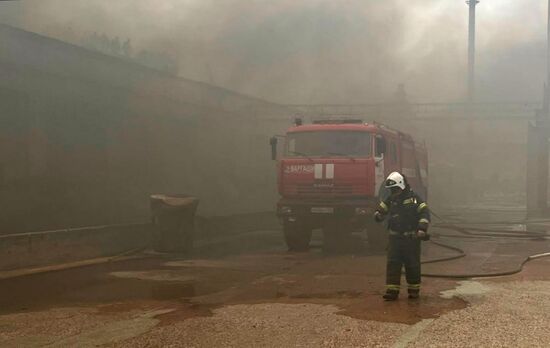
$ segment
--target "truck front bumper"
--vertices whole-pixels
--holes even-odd
[[[377,206],[378,202],[376,198],[345,199],[337,200],[333,200],[321,199],[317,200],[311,199],[307,200],[287,198],[281,198],[277,205],[277,216],[284,220],[293,221],[297,219],[320,220],[333,220],[336,218],[340,218],[355,221],[370,220]]]

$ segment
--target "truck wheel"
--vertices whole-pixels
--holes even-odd
[[[285,241],[289,251],[308,251],[312,233],[312,229],[302,223],[298,222],[285,222],[283,226]]]
[[[388,232],[385,228],[383,224],[373,223],[369,223],[366,227],[368,242],[369,246],[372,250],[381,251],[385,250],[387,246],[388,242]]]

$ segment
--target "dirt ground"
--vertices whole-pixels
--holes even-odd
[[[273,243],[280,231],[264,231],[258,235],[270,237],[246,250],[226,245],[232,252],[205,254],[192,258],[151,255],[140,259],[28,276],[0,281],[0,347],[97,347],[287,347],[292,346],[315,347],[321,346],[334,347],[518,346],[545,346],[550,340],[550,331],[547,327],[550,317],[541,306],[550,305],[550,258],[537,259],[527,264],[523,272],[511,276],[473,279],[424,278],[421,300],[409,300],[403,292],[397,302],[384,302],[381,298],[384,289],[385,257],[384,252],[371,252],[368,248],[328,255],[319,248],[321,241],[316,238],[313,249],[306,253],[288,253],[281,243]],[[428,273],[459,274],[505,271],[516,268],[527,255],[550,250],[548,241],[484,239],[473,240],[438,239],[462,248],[468,256],[458,260],[424,265]],[[423,260],[456,255],[456,251],[447,250],[426,242],[423,251]]]

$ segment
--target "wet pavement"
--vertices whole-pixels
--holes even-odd
[[[433,278],[424,278],[421,300],[408,300],[403,292],[398,302],[385,302],[380,299],[384,288],[385,254],[368,250],[368,245],[338,254],[325,254],[319,246],[323,244],[318,235],[308,253],[285,252],[279,231],[260,231],[247,236],[247,242],[230,240],[189,257],[147,254],[142,258],[9,279],[0,280],[0,346],[107,346],[126,347],[187,346],[200,347],[223,346],[389,346],[475,346],[472,336],[485,346],[497,345],[499,339],[466,334],[477,320],[491,321],[498,328],[500,315],[509,332],[516,330],[510,312],[521,319],[521,325],[537,325],[548,318],[544,311],[537,310],[537,301],[550,304],[550,258],[534,260],[526,265],[524,271],[512,276],[470,280]],[[510,271],[517,268],[528,255],[550,251],[548,240],[501,238],[463,238],[448,236],[436,240],[464,249],[466,256],[457,260],[424,264],[423,271],[430,274],[463,275]],[[424,243],[423,260],[433,260],[457,255],[457,251],[446,249],[431,243]],[[542,346],[543,340],[550,337],[543,327],[523,337],[532,346]],[[504,347],[513,344],[513,337],[484,324],[493,335],[500,335]],[[499,301],[518,302],[513,307],[505,306],[499,311]],[[440,228],[439,233],[450,235],[458,232]],[[534,293],[524,297],[531,287]],[[356,245],[363,243],[358,237]]]

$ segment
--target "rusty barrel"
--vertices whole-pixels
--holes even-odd
[[[163,252],[189,252],[192,250],[195,230],[195,214],[200,201],[195,197],[183,194],[155,194],[150,196],[150,201],[152,217],[154,228],[154,246],[155,250]]]

